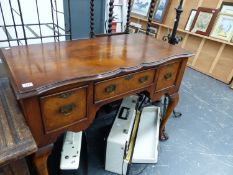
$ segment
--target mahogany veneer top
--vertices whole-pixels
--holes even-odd
[[[150,67],[173,59],[192,56],[193,55],[189,52],[176,46],[170,45],[164,42],[143,34],[132,34],[128,35],[121,35],[102,37],[91,39],[72,41],[68,41],[56,43],[51,43],[14,47],[8,50],[2,49],[3,56],[9,68],[17,97],[22,98],[30,95],[33,91],[38,94],[51,88],[51,87],[63,85],[76,81],[81,81],[97,79],[111,76],[125,71],[125,72],[139,69],[143,67]],[[33,82],[33,87],[23,88],[21,84]]]

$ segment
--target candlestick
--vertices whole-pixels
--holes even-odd
[[[164,40],[168,40],[168,44],[169,43],[173,45],[177,44],[184,39],[181,37],[176,36],[177,31],[178,27],[181,14],[183,11],[182,7],[183,3],[183,0],[181,0],[178,7],[176,9],[176,15],[175,22],[173,28],[172,34],[168,34],[168,36],[164,36],[163,39]]]

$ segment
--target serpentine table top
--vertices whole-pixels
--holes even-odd
[[[168,61],[173,59],[192,56],[191,53],[177,46],[171,45],[144,34],[131,34],[127,35],[119,35],[104,37],[99,37],[93,39],[40,44],[2,49],[2,54],[0,51],[0,56],[7,58],[5,61],[11,73],[11,83],[15,92],[17,99],[20,99],[40,94],[52,88],[76,82],[80,82],[90,80],[97,80],[115,75],[121,72],[125,72],[137,70],[143,67],[151,67]]]

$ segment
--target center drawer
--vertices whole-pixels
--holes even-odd
[[[41,108],[42,115],[45,129],[45,132],[48,133],[53,131],[67,126],[72,125],[86,118],[86,113],[87,105],[86,107],[87,99],[87,87],[79,87],[81,88],[77,88],[59,93],[54,94],[46,96],[40,98]]]
[[[122,76],[108,80],[103,81],[95,84],[95,102],[104,100],[110,98],[126,93],[130,91],[139,89],[145,87],[149,85],[153,82],[154,76],[154,70],[146,70],[136,73],[134,73]]]

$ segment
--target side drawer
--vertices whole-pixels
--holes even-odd
[[[41,108],[42,115],[44,124],[45,132],[48,133],[61,128],[74,124],[86,118],[87,108],[87,88],[86,86],[84,87],[76,88],[74,89],[46,96],[40,98]]]
[[[181,62],[179,61],[180,62],[175,62],[167,64],[161,67],[159,71],[157,84],[156,87],[156,91],[163,89],[168,88],[174,85],[175,85],[177,77],[178,71],[180,67]]]
[[[154,75],[154,70],[150,69],[152,70],[147,70],[122,76],[108,80],[103,81],[95,84],[95,102],[103,100],[120,95],[126,93],[130,91],[135,90],[148,86],[153,83]]]

